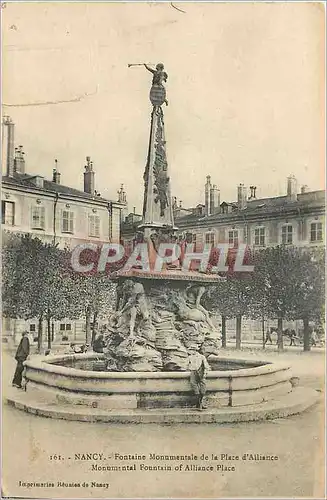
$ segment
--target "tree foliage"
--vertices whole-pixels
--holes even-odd
[[[39,318],[38,344],[40,348],[42,343],[42,321],[46,319],[48,327],[48,348],[51,344],[50,323],[53,320],[86,318],[86,337],[90,332],[91,317],[95,320],[111,312],[114,305],[114,296],[115,286],[106,274],[87,275],[74,272],[71,267],[71,256],[69,250],[63,250],[54,245],[43,243],[40,239],[30,236],[6,235],[3,251],[3,314],[8,317],[23,319]]]
[[[254,271],[250,273],[236,273],[229,270],[225,282],[220,282],[209,290],[206,301],[206,306],[218,312],[226,318],[237,318],[246,317],[254,319],[272,318],[278,320],[278,342],[279,348],[283,347],[282,333],[284,320],[295,320],[302,319],[306,330],[309,321],[321,321],[324,304],[324,252],[304,250],[293,247],[279,246],[261,250],[252,254],[250,259],[254,266]],[[309,344],[305,341],[305,348]]]

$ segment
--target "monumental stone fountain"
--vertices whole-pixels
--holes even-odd
[[[215,274],[186,270],[177,254],[161,261],[161,266],[157,266],[160,245],[165,244],[174,248],[176,241],[167,158],[163,104],[167,104],[165,85],[167,75],[162,64],[158,64],[155,69],[145,66],[153,75],[150,98],[152,104],[149,143],[144,178],[144,194],[143,217],[136,240],[135,265],[116,273],[117,293],[116,312],[107,320],[104,353],[69,354],[34,358],[27,361],[25,373],[27,392],[13,395],[7,400],[18,408],[40,415],[77,420],[123,422],[223,422],[272,418],[299,412],[314,403],[317,396],[313,391],[296,388],[289,366],[263,361],[232,360],[219,355],[219,332],[210,314],[205,308],[202,301],[209,288],[222,278]],[[208,357],[212,369],[207,375],[207,410],[198,413],[194,408],[195,404],[189,379],[188,360],[190,352],[198,351]],[[146,268],[136,259],[141,249],[146,249],[148,264]]]

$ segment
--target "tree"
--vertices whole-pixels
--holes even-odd
[[[241,349],[241,340],[242,318],[248,315],[249,307],[249,296],[251,292],[251,278],[250,273],[236,273],[232,272],[226,276],[226,280],[219,282],[210,288],[206,302],[206,306],[210,309],[219,311],[222,317],[222,347],[226,347],[226,318],[236,318],[236,349]]]
[[[115,309],[115,294],[116,286],[112,280],[105,273],[93,274],[85,274],[72,272],[70,276],[71,284],[69,285],[71,296],[71,310],[73,317],[85,317],[85,342],[89,344],[93,343],[96,333],[96,325],[98,320],[106,317]]]
[[[25,319],[38,318],[38,351],[42,349],[43,340],[42,324],[45,319],[47,323],[48,348],[51,349],[51,320],[69,317],[70,305],[67,283],[64,278],[64,265],[66,253],[54,245],[43,243],[40,239],[27,235],[20,236],[10,235],[6,239],[3,251],[3,311],[7,317]]]
[[[208,289],[208,293],[204,297],[203,301],[205,306],[208,310],[212,310],[220,313],[222,321],[222,348],[227,348],[226,323],[226,318],[230,317],[229,298],[228,294],[229,292],[229,284],[225,281],[220,281]]]
[[[269,300],[271,288],[271,266],[266,264],[273,255],[265,250],[259,250],[254,256],[254,271],[252,275],[251,289],[249,308],[249,315],[251,319],[261,320],[262,328],[262,345],[265,349],[265,320],[268,318],[270,310],[269,305]]]
[[[298,256],[297,251],[294,247],[278,246],[277,247],[267,248],[256,253],[254,259],[254,264],[255,268],[253,278],[253,294],[252,311],[256,306],[262,313],[267,313],[268,317],[276,318],[278,322],[277,330],[278,340],[278,350],[283,350],[283,321],[286,319],[293,319],[292,314],[292,302],[297,280],[296,269]]]
[[[252,317],[259,315],[277,318],[278,324],[278,350],[283,349],[283,320],[303,319],[304,324],[305,337],[304,346],[305,350],[309,350],[309,320],[318,319],[321,315],[324,293],[324,264],[321,255],[313,256],[311,252],[307,252],[294,247],[279,246],[271,248],[267,248],[256,253],[254,259],[255,270],[253,274]]]
[[[85,342],[89,344],[93,343],[96,333],[96,326],[99,319],[103,319],[115,309],[115,295],[116,285],[111,276],[128,260],[126,256],[118,262],[108,263],[103,272],[98,272],[97,266],[101,251],[100,245],[97,252],[91,252],[87,249],[82,252],[80,256],[80,261],[82,265],[95,264],[90,272],[78,272],[73,269],[71,263],[71,254],[67,252],[66,269],[66,278],[70,292],[71,315],[75,318],[85,317]]]
[[[324,258],[324,252],[310,252],[306,251],[298,254],[297,266],[296,270],[297,276],[297,285],[294,290],[292,305],[292,313],[294,317],[303,321],[304,333],[303,342],[304,351],[309,351],[311,347],[311,331],[309,325],[310,321],[319,323],[324,312],[324,289],[325,291],[324,274],[325,265]]]

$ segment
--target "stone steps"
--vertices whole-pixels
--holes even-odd
[[[87,408],[70,405],[50,403],[33,395],[33,400],[30,394],[13,388],[9,389],[5,398],[8,404],[20,410],[36,415],[50,418],[90,422],[109,422],[117,424],[155,423],[160,424],[197,423],[217,424],[234,423],[272,419],[285,417],[302,412],[317,403],[322,396],[316,391],[309,388],[298,387],[291,392],[272,401],[255,405],[238,407],[227,407],[216,409],[211,408],[201,411],[190,408],[138,409],[123,409],[101,410],[94,408]]]

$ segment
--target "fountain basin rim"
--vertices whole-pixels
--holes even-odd
[[[184,379],[189,378],[191,372],[187,371],[144,372],[139,372],[133,371],[129,372],[91,371],[56,365],[53,363],[69,360],[84,360],[86,361],[103,359],[103,354],[91,353],[84,354],[73,354],[46,356],[40,358],[27,360],[24,364],[27,367],[35,370],[67,376],[74,378],[101,379],[107,380],[122,379]],[[208,371],[206,375],[207,379],[214,379],[219,378],[223,379],[258,376],[281,371],[286,371],[290,369],[289,365],[277,362],[261,361],[254,361],[261,365],[253,367],[253,362],[248,360],[225,358],[219,356],[215,356],[210,359],[222,360],[230,362],[251,364],[252,368],[245,368],[234,370],[217,371],[217,370]]]
[[[210,274],[202,272],[196,271],[184,271],[176,269],[167,269],[163,271],[144,271],[140,269],[132,269],[127,271],[119,271],[112,275],[112,279],[127,278],[131,279],[133,278],[138,279],[151,280],[156,279],[154,280],[172,281],[196,281],[202,283],[212,283],[214,284],[225,279],[215,273]]]

